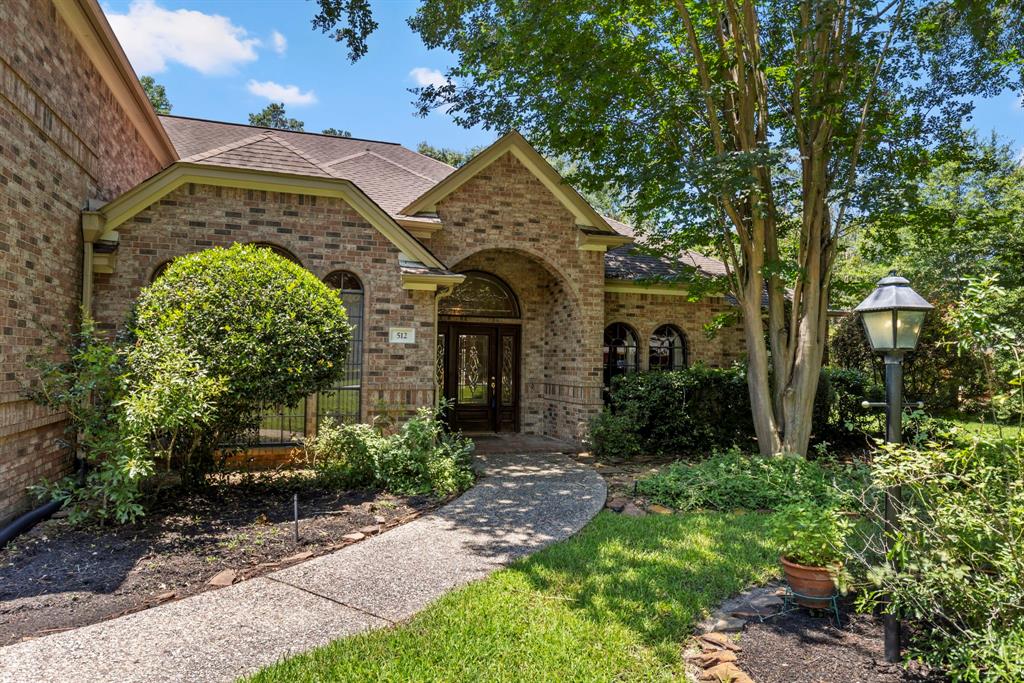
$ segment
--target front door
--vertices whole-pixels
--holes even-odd
[[[443,382],[444,395],[453,405],[448,419],[454,429],[469,432],[517,431],[518,401],[519,331],[518,326],[450,323],[442,323],[439,330],[440,360],[444,363]]]

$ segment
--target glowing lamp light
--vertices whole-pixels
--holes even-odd
[[[926,314],[934,307],[910,287],[908,280],[891,272],[889,276],[878,281],[876,289],[856,307],[855,311],[860,314],[870,343],[875,352],[887,352],[910,351],[916,348]]]

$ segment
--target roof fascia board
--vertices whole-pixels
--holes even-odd
[[[402,283],[403,289],[413,290],[436,291],[438,288],[456,285],[465,280],[465,275],[457,274],[402,274]]]
[[[103,237],[117,227],[181,186],[190,183],[255,190],[340,198],[346,202],[399,249],[405,257],[439,269],[447,267],[350,181],[279,173],[259,170],[223,167],[185,162],[176,163],[100,208],[99,212],[103,217]]]
[[[167,166],[178,159],[177,151],[160,122],[124,52],[116,38],[96,0],[54,0],[55,5],[62,18],[148,147],[162,166]]]
[[[577,248],[582,251],[597,251],[604,252],[610,249],[626,245],[633,242],[633,238],[622,235],[614,234],[588,234],[581,231],[577,238]]]
[[[605,293],[638,294],[658,295],[667,296],[689,296],[688,289],[684,286],[679,285],[657,284],[646,284],[642,282],[628,280],[606,279],[604,289]]]
[[[400,213],[408,215],[423,213],[436,213],[437,203],[455,191],[506,153],[511,152],[573,215],[578,225],[596,228],[609,233],[615,233],[614,229],[606,222],[572,186],[565,182],[555,169],[517,131],[510,131],[467,163],[439,182],[405,208]]]

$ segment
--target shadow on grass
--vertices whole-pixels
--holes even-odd
[[[512,566],[510,570],[522,574],[536,590],[562,595],[574,609],[586,611],[588,618],[601,622],[613,621],[633,631],[647,645],[681,642],[719,602],[755,582],[763,581],[776,573],[776,553],[766,538],[764,516],[758,514],[698,513],[660,517],[630,518],[604,512],[575,537]]]

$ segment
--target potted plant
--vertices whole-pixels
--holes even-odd
[[[786,506],[777,511],[770,519],[770,531],[781,552],[780,560],[787,582],[796,596],[798,603],[807,607],[820,608],[828,607],[830,598],[836,593],[838,576],[845,556],[845,541],[852,528],[852,522],[841,510],[811,503],[799,503]]]

